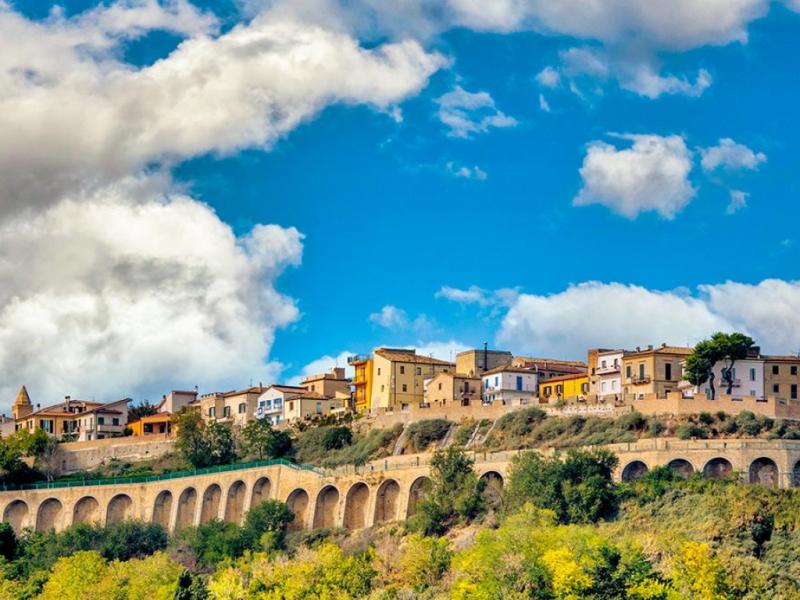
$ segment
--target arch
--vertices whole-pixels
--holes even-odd
[[[795,464],[792,471],[792,475],[791,486],[794,487],[800,487],[800,459]]]
[[[268,477],[261,477],[254,483],[252,491],[251,504],[251,508],[257,506],[270,498],[271,482]]]
[[[46,531],[59,529],[61,517],[63,510],[63,505],[60,500],[54,498],[50,498],[45,500],[40,504],[37,512],[36,527],[36,531]]]
[[[344,527],[348,529],[360,529],[366,526],[367,507],[369,500],[369,488],[364,482],[358,482],[351,486],[346,496],[345,502]]]
[[[107,507],[106,520],[106,524],[109,524],[123,521],[132,517],[132,507],[133,503],[131,498],[126,494],[118,494],[112,498]]]
[[[180,530],[188,527],[193,526],[196,512],[197,498],[197,492],[195,488],[190,487],[183,490],[178,501],[176,521],[176,529]]]
[[[689,478],[694,472],[694,467],[688,460],[681,458],[677,458],[670,461],[667,466],[676,475],[685,479]]]
[[[28,517],[29,511],[28,505],[24,501],[17,499],[8,504],[4,510],[3,517],[3,521],[10,524],[18,535],[27,524],[26,522]]]
[[[622,472],[622,481],[627,482],[635,481],[643,477],[649,470],[648,466],[642,460],[633,460],[625,466]]]
[[[204,524],[213,519],[219,519],[219,507],[222,494],[220,486],[215,483],[208,486],[203,494],[200,518],[200,524]]]
[[[159,493],[154,502],[152,518],[152,522],[161,525],[165,530],[169,530],[171,512],[173,501],[173,496],[171,492],[167,490],[164,490]]]
[[[306,523],[306,518],[309,502],[309,495],[303,488],[297,488],[288,497],[286,501],[287,506],[294,516],[294,519],[288,528],[293,531],[305,529]]]
[[[504,485],[504,480],[501,474],[496,471],[487,471],[481,475],[479,481],[484,484],[483,494],[491,505],[498,506],[502,501],[502,493]]]
[[[244,504],[246,493],[246,485],[242,480],[236,480],[228,489],[225,511],[225,521],[237,524],[241,523],[244,511]]]
[[[706,463],[703,469],[703,477],[711,479],[723,479],[729,477],[733,472],[733,467],[731,462],[727,459],[723,457],[715,457]]]
[[[400,485],[393,479],[386,479],[379,487],[376,494],[376,501],[374,523],[379,523],[397,520],[398,516],[398,502],[400,494]]]
[[[752,484],[758,484],[770,487],[778,487],[780,480],[779,472],[776,462],[767,457],[760,457],[751,462],[749,469],[749,482]]]
[[[93,496],[86,496],[79,499],[75,504],[73,510],[73,515],[72,524],[83,523],[95,523],[100,521],[100,509],[98,501]]]
[[[337,488],[331,485],[327,485],[321,489],[317,496],[314,515],[313,528],[331,528],[336,526],[336,511],[339,499],[339,492]]]
[[[412,484],[409,489],[407,517],[412,517],[415,513],[418,502],[423,498],[430,488],[432,484],[430,479],[426,476],[419,476]]]

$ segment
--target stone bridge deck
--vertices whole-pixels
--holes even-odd
[[[430,454],[386,458],[357,468],[350,466],[325,472],[284,464],[252,466],[178,477],[153,477],[145,481],[77,484],[56,483],[31,489],[0,491],[0,506],[4,521],[10,523],[17,532],[28,526],[39,530],[62,529],[79,522],[111,523],[132,518],[159,523],[170,531],[204,523],[215,518],[239,524],[251,506],[270,498],[286,501],[295,516],[294,528],[342,527],[356,529],[411,516],[428,483]],[[605,446],[619,456],[617,480],[634,480],[659,464],[668,466],[685,477],[697,471],[707,477],[716,478],[738,473],[745,481],[779,487],[800,486],[800,441],[773,441],[740,439],[687,441],[657,439]],[[498,492],[507,476],[510,462],[519,451],[474,454],[476,473],[488,481],[490,491]]]

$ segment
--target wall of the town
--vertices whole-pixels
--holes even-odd
[[[72,472],[91,469],[106,463],[113,458],[133,462],[162,457],[173,449],[174,439],[165,436],[153,435],[150,436],[114,438],[81,442],[62,443],[58,445],[55,457],[55,464],[59,472],[68,474]]]

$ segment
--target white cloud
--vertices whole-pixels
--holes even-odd
[[[550,113],[551,112],[551,108],[548,102],[544,96],[544,95],[540,93],[539,96],[539,105],[540,109],[544,112]]]
[[[276,291],[275,281],[287,266],[300,264],[303,237],[294,229],[260,224],[240,238],[208,207],[181,195],[154,195],[151,181],[134,179],[62,202],[33,217],[11,219],[0,226],[0,256],[14,258],[0,261],[0,380],[0,397],[9,403],[21,384],[28,385],[36,403],[49,404],[66,395],[103,399],[139,395],[157,396],[165,385],[228,389],[248,384],[250,378],[270,380],[280,367],[266,360],[276,331],[299,317],[293,300]]]
[[[766,154],[760,152],[756,153],[748,147],[737,143],[732,138],[721,138],[717,146],[701,148],[701,165],[705,171],[712,171],[719,168],[756,170],[760,164],[767,160]]]
[[[66,190],[81,189],[90,184],[103,185],[157,162],[168,166],[178,160],[210,152],[227,153],[246,147],[267,147],[331,103],[364,104],[397,116],[396,104],[421,90],[431,74],[448,63],[442,55],[426,52],[417,41],[407,40],[364,48],[351,35],[267,12],[220,35],[199,33],[213,28],[213,21],[184,2],[173,2],[162,8],[153,1],[117,3],[75,17],[30,21],[0,2],[0,126],[4,142],[0,147],[0,195],[4,212],[51,204]],[[154,26],[193,35],[166,57],[142,69],[119,62],[120,40],[141,35]]]
[[[379,312],[373,313],[368,316],[369,321],[376,325],[391,331],[406,331],[420,335],[431,333],[435,327],[434,323],[425,315],[421,314],[414,318],[410,318],[406,311],[395,306],[391,305],[385,305]]]
[[[488,174],[482,169],[479,166],[475,165],[471,167],[463,165],[458,165],[452,162],[447,162],[447,171],[453,176],[459,178],[470,179],[482,181],[488,180]]]
[[[738,190],[730,190],[730,201],[726,209],[726,214],[730,215],[734,214],[747,206],[747,200],[749,196],[749,193]]]
[[[684,345],[692,344],[716,331],[742,331],[753,336],[765,351],[779,353],[797,352],[800,347],[800,282],[765,280],[755,285],[731,282],[699,286],[696,295],[685,291],[656,291],[633,285],[593,282],[571,286],[563,292],[546,296],[521,294],[505,316],[498,334],[498,344],[518,352],[581,358],[589,347],[632,347],[663,343]]]
[[[456,354],[467,349],[471,348],[460,341],[452,340],[447,341],[429,341],[420,343],[416,345],[416,351],[418,355],[431,356],[443,360],[455,362]]]
[[[452,137],[468,138],[475,134],[488,132],[492,128],[504,128],[516,126],[517,121],[496,108],[494,101],[489,93],[483,91],[472,93],[457,85],[454,89],[440,97],[437,101],[439,105],[438,116],[440,120],[449,130],[448,135]]]
[[[558,87],[560,84],[560,75],[559,71],[551,66],[547,66],[537,74],[536,79],[540,85],[552,89]]]
[[[442,286],[435,294],[435,298],[443,298],[461,304],[476,304],[482,307],[493,306],[509,306],[515,301],[518,295],[518,290],[511,288],[502,288],[495,290],[487,290],[473,285],[468,288],[464,289],[447,286]]]
[[[636,135],[628,134],[616,137],[633,142],[631,147],[620,149],[601,141],[595,141],[589,144],[580,172],[584,185],[573,201],[576,206],[601,204],[628,218],[634,218],[642,212],[655,211],[664,218],[671,219],[686,206],[696,193],[688,178],[692,165],[692,154],[681,136]]]
[[[345,376],[351,379],[354,375],[354,368],[348,364],[348,358],[357,353],[345,350],[335,356],[325,355],[314,360],[303,367],[297,375],[287,380],[287,384],[292,385],[297,385],[304,379],[309,376],[328,372],[335,367],[341,367],[345,368]]]

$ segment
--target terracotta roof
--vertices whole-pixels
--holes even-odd
[[[766,361],[777,362],[800,362],[800,356],[792,355],[765,355],[761,357]]]
[[[77,400],[71,400],[70,404],[80,404],[85,406],[85,410],[78,412],[72,412],[64,410],[65,401],[63,402],[46,407],[20,418],[20,421],[36,416],[63,416],[76,417],[96,412],[104,412],[110,414],[121,414],[121,412],[110,409],[102,409],[106,404],[96,402]],[[107,404],[116,404],[123,400],[119,400]]]
[[[625,355],[625,359],[632,356],[644,355],[652,353],[667,354],[688,355],[692,354],[693,348],[689,347],[667,346],[658,346],[660,347],[648,348],[632,351]]]
[[[585,372],[580,374],[575,374],[563,375],[554,377],[540,381],[539,384],[541,386],[549,383],[577,379],[587,378],[588,376]]]
[[[306,388],[299,386],[284,385],[278,384],[273,384],[266,389],[273,388],[283,392],[296,392],[301,393],[306,391]]]
[[[551,365],[563,365],[577,367],[586,367],[587,365],[584,361],[576,360],[570,360],[549,358],[533,357],[526,357],[520,356],[513,359],[512,364],[516,365],[525,364],[547,364],[549,369]]]
[[[512,373],[529,374],[536,374],[532,369],[528,369],[507,364],[483,372],[479,375],[482,376],[496,374],[506,372]]]
[[[446,366],[454,366],[454,363],[447,361],[427,356],[416,354],[415,350],[391,349],[383,348],[375,349],[375,354],[394,362],[402,362],[418,364],[428,364]]]
[[[13,404],[14,406],[25,405],[30,405],[31,403],[26,386],[22,385]]]
[[[225,392],[221,394],[224,397],[230,397],[239,395],[250,394],[260,394],[267,388],[256,386],[251,387],[240,390]]]

